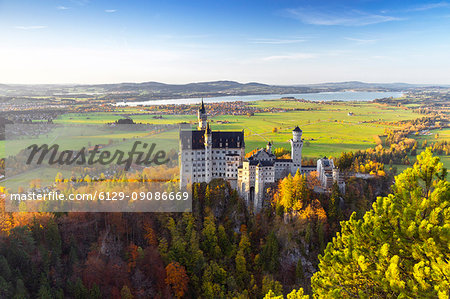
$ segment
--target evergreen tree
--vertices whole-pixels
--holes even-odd
[[[450,269],[449,265],[450,247],[450,183],[442,177],[443,164],[439,162],[439,157],[433,157],[429,148],[417,157],[417,162],[397,177],[392,194],[377,200],[373,205],[373,209],[367,212],[362,219],[356,219],[354,212],[349,221],[342,222],[342,230],[327,247],[323,256],[319,257],[319,270],[312,278],[313,291],[319,297],[404,298],[408,297],[421,298],[448,298],[450,286]]]
[[[225,256],[229,256],[227,255],[231,252],[232,246],[230,245],[232,245],[224,227],[221,223],[218,228],[218,242],[221,249]]]
[[[300,257],[297,263],[296,268],[296,278],[297,282],[301,282],[304,278],[304,274],[303,265]]]
[[[40,286],[38,293],[37,298],[42,299],[51,299],[52,297],[51,292],[51,288],[49,283],[47,277],[46,273],[41,273]]]
[[[12,294],[12,287],[11,283],[7,281],[4,277],[0,276],[0,298],[10,298]]]
[[[121,290],[120,294],[122,299],[132,299],[134,298],[130,290],[127,285],[124,285]],[[100,296],[99,298],[101,298]]]
[[[51,257],[53,264],[60,256],[62,251],[61,244],[62,244],[61,237],[59,231],[58,226],[53,219],[50,219],[47,225],[45,234],[47,246],[50,250],[52,252]]]
[[[23,280],[19,278],[18,280],[17,278],[16,285],[15,296],[13,297],[18,299],[21,298],[28,298],[28,292],[24,284]]]
[[[0,276],[7,280],[10,280],[11,276],[11,270],[7,260],[6,259],[3,255],[0,255]]]
[[[214,215],[211,213],[209,216],[205,217],[204,226],[202,233],[203,240],[202,243],[202,248],[206,254],[207,253],[208,253],[210,257],[214,257],[218,258],[221,254],[221,250],[219,246],[218,245],[218,240],[216,228]]]
[[[77,299],[83,299],[88,297],[89,296],[89,292],[87,288],[84,285],[81,279],[79,277],[73,286],[72,291],[72,293],[74,298]]]
[[[99,287],[95,282],[89,291],[89,298],[92,299],[101,299],[102,297],[102,295]],[[122,294],[122,298],[127,298],[123,296]],[[126,286],[125,284],[124,289]],[[128,298],[130,298],[129,296]]]
[[[339,189],[338,184],[334,181],[333,185],[329,203],[328,211],[328,215],[329,223],[335,227],[338,227],[341,220],[343,220],[343,214],[340,207],[340,200],[342,196]]]
[[[261,256],[264,264],[264,270],[271,272],[269,273],[273,273],[278,269],[279,263],[278,261],[279,257],[279,246],[278,241],[274,233],[275,232],[271,232],[268,237],[266,243],[263,248]]]
[[[205,192],[205,202],[207,206],[211,206],[211,193],[209,185],[207,185]]]

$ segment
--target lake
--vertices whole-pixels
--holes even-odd
[[[225,102],[242,101],[251,101],[264,100],[279,99],[283,97],[294,97],[298,99],[302,99],[312,101],[370,101],[375,99],[391,97],[398,97],[402,96],[403,92],[360,92],[346,91],[344,92],[330,92],[310,93],[288,94],[276,94],[256,95],[234,96],[227,96],[203,98],[205,103]],[[192,104],[199,103],[202,98],[182,98],[180,99],[175,99],[153,100],[137,102],[118,102],[116,106],[136,106],[141,105],[145,106],[175,104]]]

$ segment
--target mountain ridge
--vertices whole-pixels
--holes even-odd
[[[139,82],[130,82],[99,84],[0,84],[0,95],[5,96],[53,96],[57,97],[66,96],[85,96],[106,95],[114,99],[119,97],[126,98],[157,100],[161,99],[191,97],[232,96],[276,94],[315,93],[320,92],[353,91],[396,91],[396,92],[428,87],[440,88],[439,85],[426,85],[403,83],[369,83],[358,81],[350,81],[308,84],[286,85],[274,85],[255,82],[240,83],[240,82],[228,80],[221,80],[217,81],[193,82],[185,84],[172,84],[153,81]],[[445,89],[445,85],[440,86]]]

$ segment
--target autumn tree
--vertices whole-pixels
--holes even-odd
[[[139,247],[133,243],[132,243],[128,246],[127,251],[129,257],[128,260],[128,270],[130,273],[132,269],[136,266],[137,260],[139,256]]]
[[[170,286],[176,298],[180,298],[184,295],[187,290],[188,286],[189,279],[183,266],[176,262],[172,262],[166,266],[166,284]]]
[[[145,225],[144,223],[144,229],[145,233],[144,237],[148,244],[148,245],[153,246],[157,246],[158,244],[157,238],[155,232],[150,224],[146,223]]]
[[[288,293],[286,297],[288,299],[307,299],[311,298],[309,296],[304,294],[304,292],[302,288],[298,289],[300,290],[295,290],[295,289]],[[277,295],[271,290],[265,295],[264,299],[284,299],[285,297],[282,295]]]
[[[4,193],[0,190],[0,235],[9,233],[10,230],[13,226],[13,218],[11,214],[11,213],[6,212],[5,205],[5,199],[6,197]]]
[[[272,291],[274,295],[282,295],[282,287],[281,283],[275,280],[270,276],[269,275],[265,275],[263,278],[262,283],[262,293],[265,294],[270,293],[268,292]]]
[[[225,285],[227,277],[227,272],[214,261],[212,261],[206,266],[202,280],[202,289],[204,298],[211,298],[215,297],[217,298],[221,298],[225,297]]]

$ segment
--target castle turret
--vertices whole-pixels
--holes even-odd
[[[198,130],[205,130],[207,126],[207,115],[203,100],[202,98],[201,106],[198,111]]]
[[[270,153],[268,154],[272,153],[272,145],[270,141],[269,141],[267,145],[266,144],[266,149],[267,153]]]
[[[301,141],[302,135],[302,131],[297,125],[293,131],[292,130],[293,134],[293,141]]]
[[[303,145],[302,136],[302,131],[297,125],[293,131],[292,130],[293,136],[294,137],[290,140],[291,146],[291,151],[292,167],[291,171],[293,174],[296,173],[297,169],[301,169],[302,149]]]

